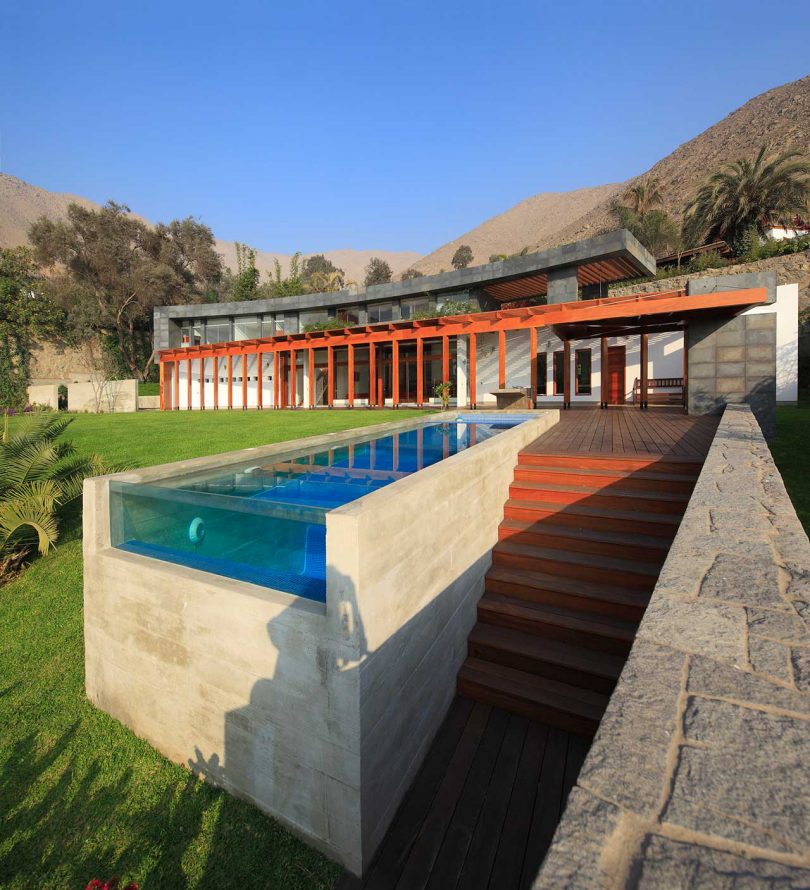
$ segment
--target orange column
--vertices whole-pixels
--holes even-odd
[[[369,407],[377,406],[376,358],[376,344],[370,342],[369,347]]]
[[[609,399],[609,384],[608,361],[608,338],[603,336],[600,345],[601,388],[600,407],[607,408]]]
[[[422,407],[424,400],[424,368],[423,345],[423,338],[417,336],[416,343],[416,382],[417,389],[416,402],[418,407]]]
[[[281,359],[279,349],[274,349],[273,356],[273,409],[279,409],[280,380],[280,373]]]
[[[506,388],[506,332],[502,330],[498,332],[498,385],[500,389]]]
[[[449,336],[446,335],[442,337],[442,382],[448,382],[450,375],[450,361]]]
[[[213,374],[212,378],[213,382],[213,398],[214,408],[218,410],[219,404],[219,391],[218,382],[219,362],[219,358],[215,353],[212,357],[212,366]]]
[[[350,408],[354,407],[354,345],[350,343],[347,346],[347,366],[348,400],[348,407]]]
[[[248,398],[248,385],[247,362],[247,353],[243,352],[242,355],[242,409],[246,411]]]
[[[310,409],[315,408],[315,351],[314,347],[310,347],[308,353],[308,385],[309,393],[308,400]]]
[[[335,387],[334,372],[334,350],[333,346],[329,345],[327,347],[327,403],[330,408],[333,407]]]
[[[165,410],[164,381],[164,372],[165,364],[162,360],[159,364],[159,405],[161,411]]]
[[[538,385],[537,350],[537,331],[536,327],[529,328],[530,350],[530,377],[531,399],[531,407],[534,408],[536,404]]]
[[[227,357],[227,405],[228,409],[232,409],[233,405],[233,356],[229,353]]]
[[[190,410],[191,408],[192,392],[192,362],[190,356],[187,360],[187,409]]]
[[[640,363],[641,381],[640,379],[641,390],[640,394],[641,400],[641,408],[645,410],[648,406],[648,334],[642,332],[640,346]]]
[[[399,340],[392,340],[392,404],[394,408],[398,407],[399,403]]]
[[[173,383],[174,395],[172,409],[179,410],[179,378],[180,360],[176,359],[174,364]]]
[[[471,408],[475,408],[477,403],[476,381],[477,369],[477,338],[475,334],[469,334],[469,359],[468,363],[469,369],[469,400]]]
[[[262,370],[263,360],[262,353],[257,351],[257,406],[259,410],[263,407],[262,376]]]
[[[569,340],[564,340],[563,359],[564,364],[563,375],[563,408],[570,408],[571,402],[571,349]]]
[[[204,409],[205,405],[204,397],[205,377],[205,357],[201,355],[199,360],[200,364],[199,380],[200,388],[200,409]]]
[[[296,353],[295,349],[291,348],[289,354],[289,388],[290,408],[296,408]]]

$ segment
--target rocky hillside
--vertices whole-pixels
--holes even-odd
[[[27,231],[33,221],[43,215],[55,219],[65,218],[69,203],[78,203],[86,207],[98,207],[95,203],[84,198],[70,194],[49,192],[9,175],[0,173],[0,247],[11,247],[27,243]],[[372,256],[377,256],[388,262],[395,274],[408,267],[420,258],[420,254],[406,251],[344,250],[324,251],[324,255],[345,272],[349,280],[363,282],[365,268]],[[260,250],[257,254],[257,266],[263,275],[272,271],[274,259],[278,259],[285,273],[289,265],[290,255]],[[217,239],[217,248],[224,259],[225,265],[235,269],[236,265],[235,247],[233,243]]]

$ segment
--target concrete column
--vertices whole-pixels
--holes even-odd
[[[547,302],[550,304],[576,301],[578,297],[578,290],[577,271],[576,267],[566,267],[550,270],[547,276]]]

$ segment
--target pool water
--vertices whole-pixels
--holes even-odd
[[[366,437],[317,451],[299,448],[296,452],[268,457],[151,484],[110,481],[112,544],[121,549],[325,602],[326,588],[326,513],[384,487],[488,439],[526,419],[523,415],[499,416],[490,423],[462,416],[455,422],[431,422],[373,438]]]

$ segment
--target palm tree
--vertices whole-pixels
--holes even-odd
[[[353,282],[345,282],[343,270],[337,270],[332,272],[316,271],[310,276],[309,283],[311,289],[313,293],[320,293],[331,292],[340,290]]]
[[[626,189],[623,196],[626,206],[639,216],[643,216],[663,203],[663,198],[658,177],[649,177],[637,181]]]
[[[79,456],[71,443],[57,440],[72,420],[53,414],[40,414],[33,417],[12,435],[9,431],[8,415],[6,415],[0,444],[0,571],[36,545],[40,553],[44,554],[57,542],[60,515],[66,507],[81,496],[83,478],[108,471],[99,458]]]
[[[741,244],[744,234],[755,228],[760,236],[764,235],[766,223],[783,222],[806,212],[810,190],[810,161],[795,150],[786,151],[774,157],[766,157],[767,146],[762,145],[754,161],[738,160],[721,168],[706,180],[686,209],[684,219],[684,236],[688,243],[695,244],[722,239],[733,246]]]

